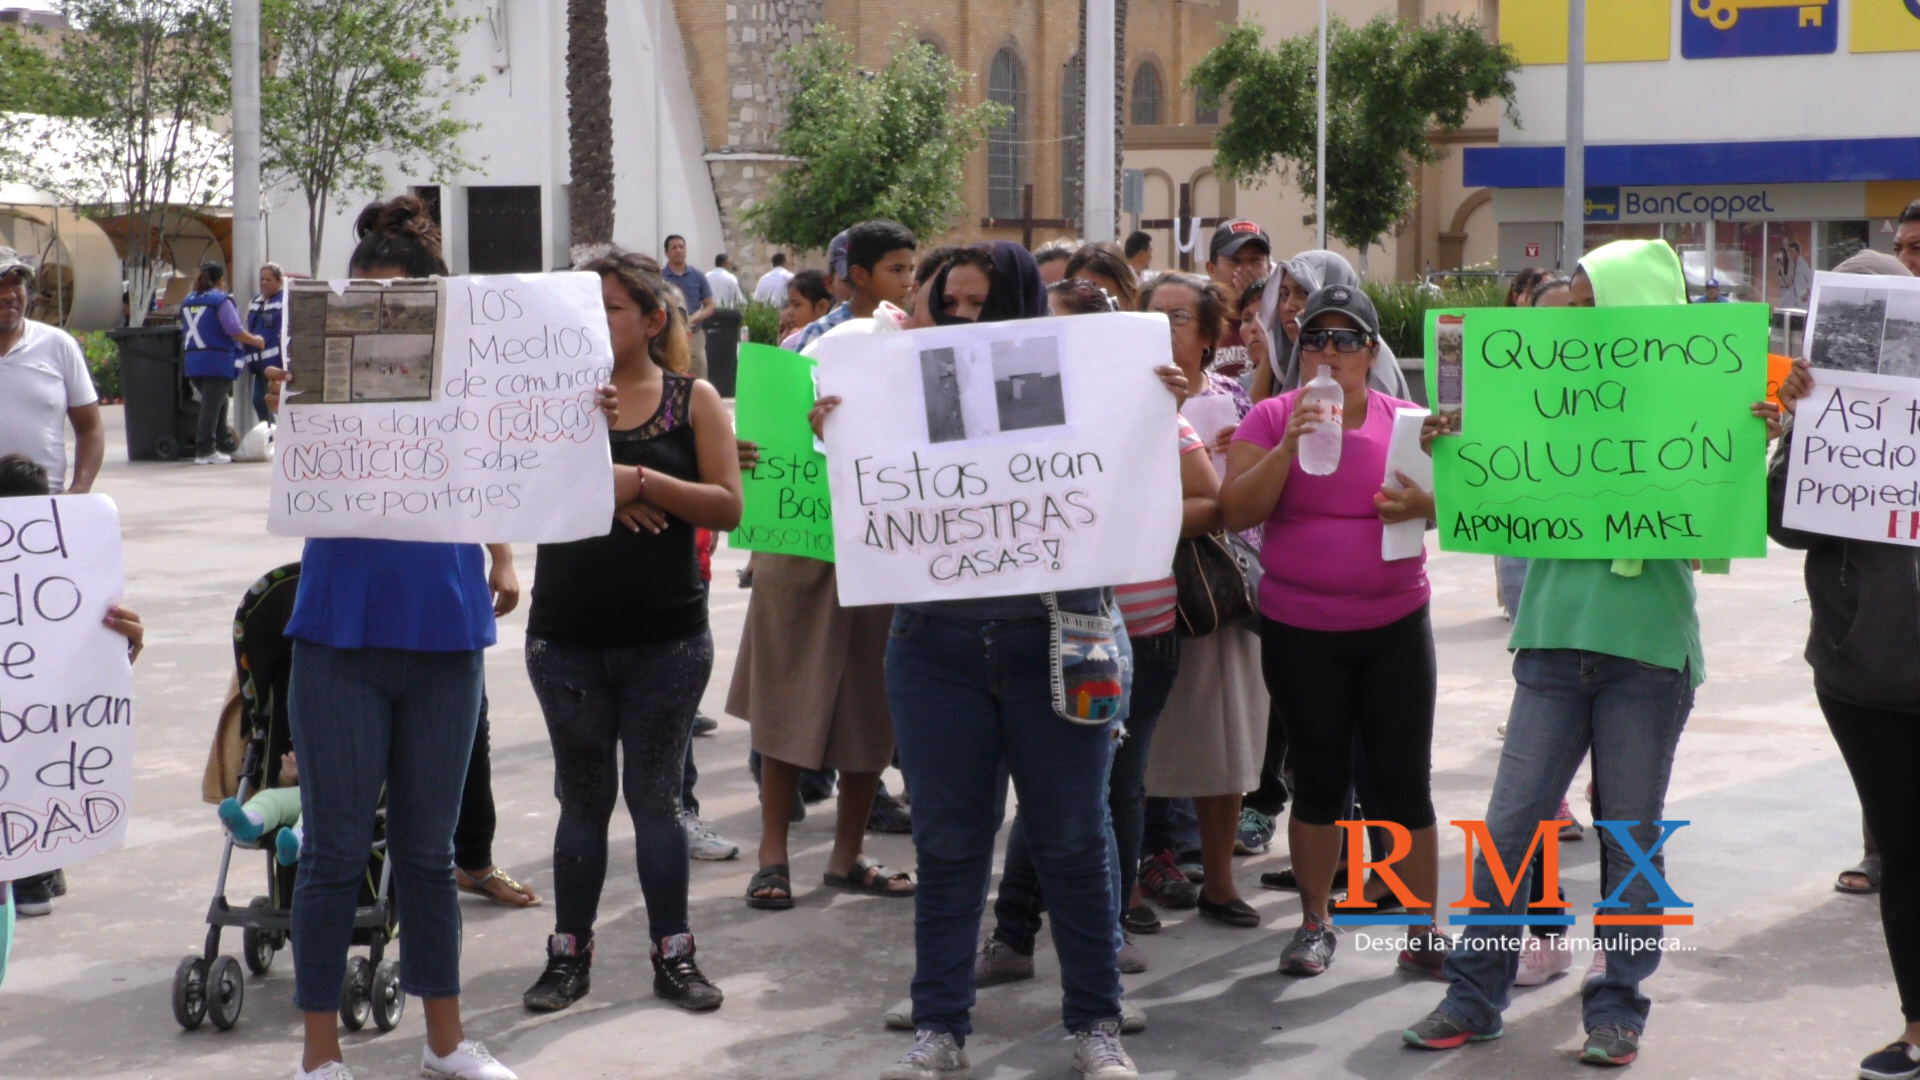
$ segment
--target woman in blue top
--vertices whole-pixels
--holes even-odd
[[[181,320],[186,376],[200,397],[194,464],[203,465],[223,463],[232,460],[215,445],[235,376],[240,344],[256,350],[265,347],[264,339],[244,328],[232,299],[219,287],[224,280],[225,268],[216,262],[201,265],[192,292],[181,303]]]
[[[273,415],[267,407],[266,396],[268,380],[265,376],[265,369],[282,367],[281,346],[285,296],[285,274],[279,264],[268,262],[261,267],[259,278],[260,292],[251,303],[246,316],[247,330],[260,338],[263,344],[254,348],[247,361],[248,370],[254,377],[252,385],[252,402],[259,422],[272,423]]]

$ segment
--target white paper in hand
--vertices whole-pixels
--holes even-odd
[[[1208,449],[1218,474],[1224,479],[1226,467],[1226,455],[1218,450],[1217,441],[1222,430],[1236,426],[1240,421],[1238,410],[1233,398],[1226,394],[1206,394],[1187,399],[1181,407],[1181,413]]]
[[[1429,410],[1415,408],[1398,408],[1396,412],[1382,485],[1393,489],[1403,487],[1397,474],[1403,474],[1424,489],[1431,491],[1433,487],[1433,466],[1431,457],[1420,449],[1420,435]],[[1419,519],[1384,525],[1381,555],[1384,562],[1416,557],[1423,552],[1426,523]]]

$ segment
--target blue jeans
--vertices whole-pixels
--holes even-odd
[[[1005,789],[998,779],[1004,761],[1027,823],[1026,842],[1054,920],[1053,938],[1062,969],[1063,1021],[1077,1032],[1120,1015],[1117,955],[1120,942],[1106,803],[1114,724],[1088,725],[1067,722],[1052,711],[1049,673],[1047,620],[986,621],[959,619],[901,609],[895,615],[887,653],[886,682],[903,772],[914,795],[913,834],[919,870],[915,918],[916,971],[912,984],[915,1028],[967,1036],[974,997],[973,959],[992,869],[994,838],[1005,815]]]
[[[1132,641],[1134,662],[1131,691],[1123,725],[1126,735],[1114,753],[1108,789],[1108,808],[1117,850],[1117,908],[1124,911],[1137,879],[1144,820],[1144,775],[1153,732],[1177,674],[1180,652],[1180,637],[1170,632]],[[1027,844],[1024,814],[1017,814],[1009,833],[1004,873],[994,907],[996,926],[992,937],[1026,955],[1032,955],[1046,905]]]
[[[1515,872],[1540,822],[1549,821],[1591,746],[1598,820],[1637,822],[1628,830],[1642,851],[1650,850],[1662,831],[1653,822],[1661,818],[1675,750],[1695,698],[1688,672],[1587,651],[1526,649],[1516,655],[1513,668],[1517,687],[1485,822],[1505,867]],[[1472,1031],[1497,1032],[1518,967],[1519,927],[1472,926],[1444,963],[1450,990],[1440,1007]],[[1607,973],[1583,987],[1583,1020],[1588,1031],[1611,1022],[1642,1032],[1651,1003],[1638,988],[1658,967],[1660,927],[1603,926],[1595,934],[1606,946]],[[1531,872],[1523,870],[1512,903],[1503,902],[1483,855],[1475,862],[1475,895],[1491,904],[1482,914],[1525,914]],[[1626,881],[1634,864],[1607,830],[1599,829],[1603,850],[1602,883]],[[1630,906],[1617,914],[1658,914],[1655,890],[1644,874],[1635,874],[1621,896]],[[1664,856],[1657,854],[1649,861],[1664,873]]]
[[[291,934],[296,964],[295,1003],[304,1013],[337,1011],[359,890],[366,874],[377,809],[384,790],[387,808],[386,831],[394,897],[407,942],[401,956],[401,989],[422,999],[459,996],[460,919],[454,878],[453,839],[483,694],[483,653],[479,650],[440,653],[379,649],[338,649],[297,639],[293,645],[288,704],[292,742],[298,759],[304,833],[293,901]]]
[[[1509,620],[1517,615],[1529,565],[1527,558],[1495,555],[1496,578],[1501,605]]]

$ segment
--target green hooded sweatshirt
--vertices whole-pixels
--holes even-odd
[[[1696,688],[1705,678],[1692,571],[1685,560],[1564,560],[1532,559],[1509,644],[1510,649],[1571,649],[1624,657],[1660,667],[1688,671]],[[1663,240],[1610,243],[1588,254],[1580,264],[1593,286],[1596,306],[1610,307],[1686,304],[1683,270],[1677,254]]]

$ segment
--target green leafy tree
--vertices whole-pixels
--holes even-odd
[[[887,65],[877,73],[857,70],[851,47],[827,26],[814,38],[782,54],[797,87],[775,141],[777,149],[795,161],[770,182],[767,197],[744,212],[746,227],[771,243],[803,250],[824,248],[838,232],[857,221],[879,217],[894,218],[923,237],[945,233],[965,210],[962,188],[965,163],[989,127],[1005,120],[1005,108],[991,102],[960,110],[951,103],[971,78],[931,46],[901,38],[892,45]]]
[[[73,85],[57,68],[52,50],[53,44],[41,27],[0,27],[0,113],[19,113],[68,118],[91,110],[91,105],[80,96]]]
[[[478,20],[458,15],[455,0],[264,0],[262,25],[270,30],[273,63],[262,81],[262,172],[269,180],[286,182],[303,193],[308,205],[309,271],[317,274],[329,208],[337,198],[382,192],[387,186],[386,164],[405,170],[427,166],[436,182],[473,165],[461,152],[460,136],[477,126],[453,117],[453,96],[474,91],[482,79],[457,75],[460,41]]]
[[[1415,25],[1384,14],[1356,29],[1335,18],[1330,21],[1328,53],[1327,232],[1364,253],[1408,214],[1417,198],[1411,170],[1439,159],[1444,152],[1428,135],[1462,127],[1472,106],[1498,97],[1516,123],[1514,73],[1519,65],[1510,47],[1489,42],[1475,22],[1450,16]],[[1310,202],[1316,191],[1316,36],[1313,31],[1264,48],[1258,26],[1237,24],[1192,72],[1188,83],[1228,104],[1228,116],[1216,140],[1215,168],[1224,179],[1258,184],[1289,171]]]

